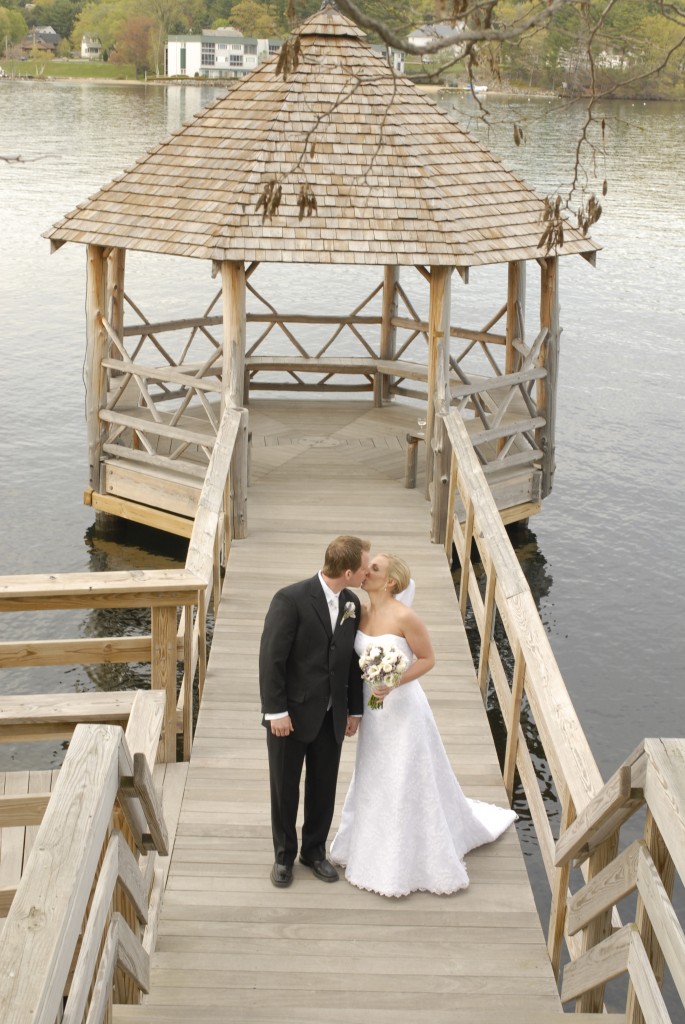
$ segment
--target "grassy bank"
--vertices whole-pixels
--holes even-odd
[[[0,65],[8,76],[43,78],[94,79],[111,80],[135,80],[135,68],[131,65],[110,63],[38,58],[23,60],[0,60]]]

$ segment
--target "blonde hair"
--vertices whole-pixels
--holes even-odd
[[[370,542],[355,536],[347,535],[341,535],[331,541],[326,550],[322,573],[332,579],[336,579],[344,575],[347,570],[355,572],[361,567],[363,552],[370,550]]]
[[[406,589],[409,585],[411,578],[411,572],[406,562],[398,556],[382,552],[382,556],[388,560],[388,580],[394,584],[392,591],[395,596]]]

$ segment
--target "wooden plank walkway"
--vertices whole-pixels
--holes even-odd
[[[366,402],[258,402],[250,407],[253,442],[248,538],[232,546],[162,913],[150,993],[141,1007],[116,1007],[115,1022],[181,1022],[295,1021],[501,1023],[503,1008],[510,1024],[560,1019],[561,1008],[515,829],[467,858],[471,888],[448,898],[420,893],[396,901],[358,890],[344,882],[326,886],[297,864],[292,887],[276,891],[268,881],[272,856],[265,740],[259,714],[257,655],[264,615],[273,592],[283,584],[312,575],[320,566],[327,541],[341,531],[370,537],[373,552],[393,550],[408,560],[417,584],[416,608],[429,623],[438,665],[423,682],[452,762],[467,795],[503,804],[507,801],[443,549],[430,543],[428,507],[421,489],[405,490],[403,438],[415,425],[415,410],[402,406],[374,409]],[[344,744],[337,816],[353,769],[355,740]]]

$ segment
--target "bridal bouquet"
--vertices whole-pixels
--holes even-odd
[[[360,666],[363,679],[369,683],[371,687],[378,685],[384,685],[390,688],[398,686],[401,677],[407,666],[407,658],[403,653],[392,645],[380,643],[369,645],[360,657]],[[383,701],[372,694],[369,699],[368,706],[373,709],[382,709]]]

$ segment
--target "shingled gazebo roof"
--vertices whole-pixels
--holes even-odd
[[[69,241],[209,259],[283,262],[447,265],[461,267],[533,258],[548,254],[540,248],[542,199],[405,77],[396,74],[382,57],[364,42],[364,33],[330,5],[309,18],[297,31],[302,45],[298,66],[286,79],[276,71],[276,57],[258,68],[128,170],[57,223],[47,235],[56,244]],[[569,225],[559,254],[588,253],[599,247]],[[270,181],[280,183],[281,202],[272,217],[265,217],[257,205]],[[312,214],[299,219],[298,198],[307,185],[317,204]]]

